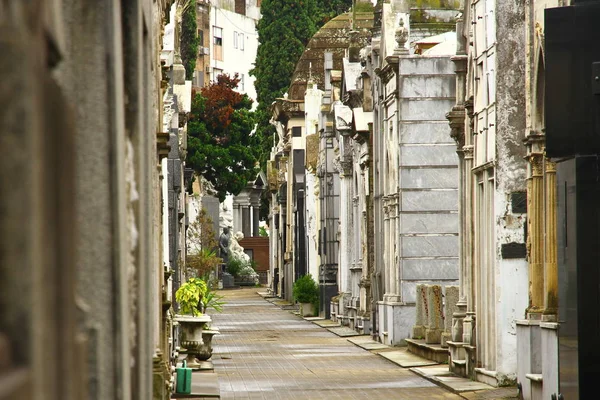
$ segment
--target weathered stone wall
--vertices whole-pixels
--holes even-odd
[[[161,342],[158,332],[161,313],[159,295],[162,272],[159,239],[159,200],[156,143],[160,96],[158,92],[161,71],[158,57],[159,41],[167,1],[119,1],[5,1],[0,23],[3,54],[0,67],[6,79],[0,87],[1,98],[7,100],[0,113],[1,143],[9,155],[0,159],[0,215],[0,231],[3,239],[0,251],[0,342],[9,344],[10,360],[0,370],[0,387],[6,372],[19,383],[14,392],[2,393],[0,398],[91,399],[128,398],[152,398],[152,357]]]

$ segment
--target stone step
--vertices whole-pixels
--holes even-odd
[[[408,350],[412,353],[430,360],[432,360],[438,363],[447,363],[449,356],[449,349],[441,347],[441,345],[437,344],[429,344],[425,343],[425,340],[415,339],[405,339],[408,346]]]

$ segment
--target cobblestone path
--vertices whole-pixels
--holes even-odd
[[[222,313],[212,314],[213,324],[222,333],[213,339],[214,354],[212,359],[219,378],[222,399],[404,399],[408,400],[423,399],[459,399],[461,398],[400,367],[347,341],[322,328],[268,302],[258,295],[256,288],[220,292],[225,296],[226,303]]]

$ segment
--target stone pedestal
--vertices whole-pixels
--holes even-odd
[[[527,375],[536,374],[540,374],[542,370],[540,347],[540,320],[516,320],[517,344],[517,381],[521,384],[523,400],[528,400],[532,399],[531,394],[531,380],[527,378]]]
[[[425,327],[428,322],[427,297],[426,285],[422,284],[418,284],[416,288],[416,310],[415,308],[416,315],[415,324],[412,330],[412,339],[421,339],[425,338]]]
[[[440,285],[427,285],[427,297],[428,323],[425,332],[425,340],[427,344],[439,344],[441,341],[441,336],[443,324],[442,297],[442,289]]]
[[[453,319],[452,317],[458,309],[457,305],[459,298],[459,286],[446,286],[445,289],[444,316],[444,332],[442,333],[441,342],[442,347],[447,347],[446,342],[452,340],[453,323]]]
[[[222,278],[223,289],[224,288],[229,288],[234,287],[234,277],[230,274],[226,272],[224,272]]]

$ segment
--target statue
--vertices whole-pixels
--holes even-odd
[[[250,257],[244,252],[244,248],[238,242],[244,238],[244,234],[240,231],[235,233],[231,241],[231,245],[229,249],[231,257],[235,259],[241,260],[245,264],[250,264]]]
[[[226,265],[229,259],[229,254],[230,238],[229,227],[225,227],[219,238],[219,242],[220,256],[223,260],[224,265],[225,263]]]

